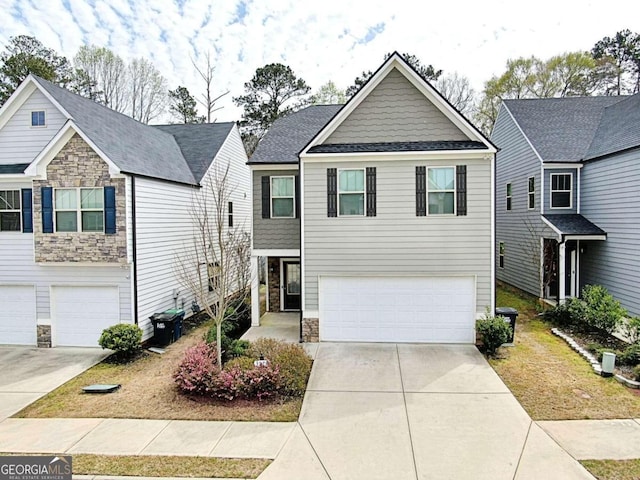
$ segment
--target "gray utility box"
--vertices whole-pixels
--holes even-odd
[[[495,311],[495,315],[504,317],[505,319],[509,321],[512,331],[509,339],[506,343],[513,343],[514,340],[516,321],[519,313],[515,308],[509,307],[497,307]]]

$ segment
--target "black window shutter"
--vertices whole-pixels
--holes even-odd
[[[22,231],[25,233],[33,233],[32,201],[32,189],[22,189],[21,193],[22,207]]]
[[[426,216],[426,166],[416,166],[416,216]]]
[[[366,216],[376,216],[376,167],[366,167]]]
[[[116,204],[115,187],[111,186],[105,186],[104,189],[104,218],[105,234],[116,234]]]
[[[228,204],[228,227],[233,227],[233,202],[229,201]]]
[[[458,165],[456,168],[456,190],[457,216],[467,216],[467,169],[466,165]]]
[[[270,218],[270,176],[262,176],[261,179],[262,191],[261,189],[262,201],[262,218]]]
[[[327,217],[337,217],[337,168],[327,168]]]
[[[300,218],[300,210],[301,206],[300,201],[300,184],[299,177],[300,176],[296,175],[294,181],[295,179],[295,216],[296,218]]]
[[[42,203],[42,219],[43,233],[53,233],[53,197],[52,195],[53,191],[52,187],[41,187]]]

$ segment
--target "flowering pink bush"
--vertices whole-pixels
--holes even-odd
[[[214,378],[219,374],[220,370],[217,364],[216,344],[208,344],[204,342],[200,342],[186,350],[183,358],[178,368],[173,377],[180,390],[186,393],[204,395],[208,394]]]

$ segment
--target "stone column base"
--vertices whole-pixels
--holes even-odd
[[[52,348],[51,333],[51,325],[37,325],[37,346],[40,348]]]
[[[319,342],[319,318],[302,318],[302,336],[303,342]]]

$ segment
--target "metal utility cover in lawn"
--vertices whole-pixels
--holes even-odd
[[[115,391],[122,386],[119,384],[95,384],[85,387],[82,389],[84,393],[111,393]]]

